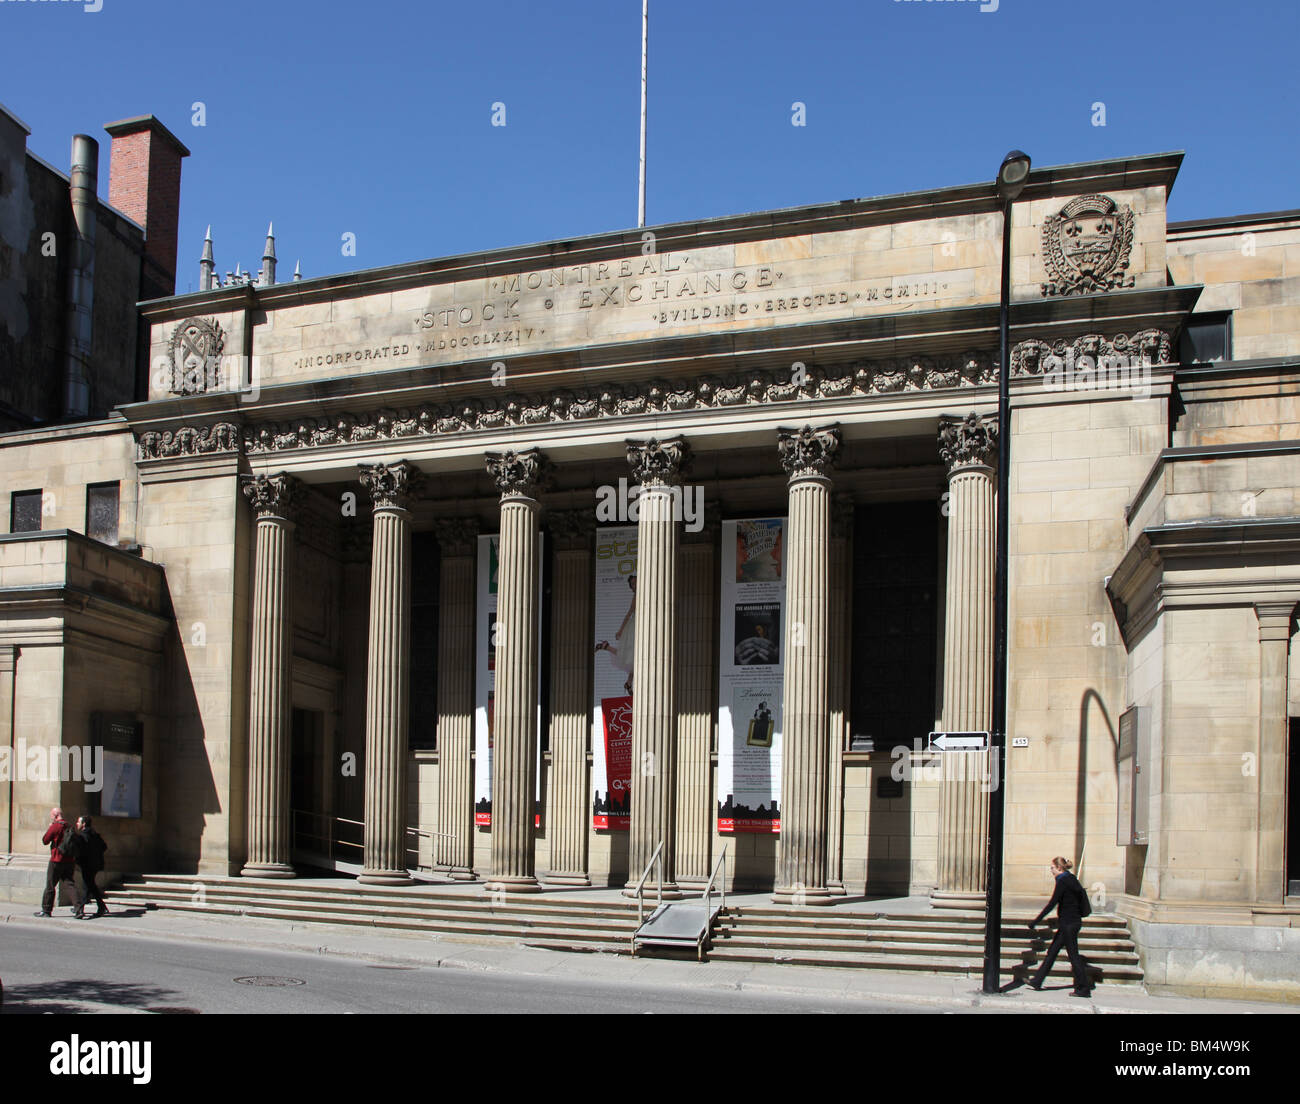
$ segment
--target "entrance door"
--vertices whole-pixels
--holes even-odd
[[[291,826],[294,851],[301,854],[329,854],[328,837],[331,827],[324,814],[328,811],[325,796],[326,766],[323,751],[324,715],[321,711],[295,708],[292,714],[290,789]]]
[[[1287,896],[1300,896],[1300,718],[1291,718],[1289,724],[1286,835],[1285,843],[1286,853]]]

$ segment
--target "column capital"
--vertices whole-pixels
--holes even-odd
[[[423,473],[410,462],[403,460],[391,464],[359,465],[359,480],[371,497],[373,509],[392,508],[408,509],[419,493],[424,481]]]
[[[285,472],[274,475],[258,474],[243,477],[241,487],[242,493],[253,508],[258,518],[279,517],[290,521],[306,497],[306,489],[301,481]]]
[[[938,439],[940,455],[947,466],[949,477],[964,469],[975,467],[993,468],[998,454],[998,431],[996,416],[982,416],[973,410],[963,418],[945,416],[940,418]]]
[[[546,520],[550,537],[556,549],[573,551],[588,549],[595,530],[595,514],[591,508],[548,512]]]
[[[668,439],[650,438],[642,440],[630,439],[626,441],[627,459],[636,483],[644,487],[659,485],[677,485],[691,461],[691,448],[683,436]]]
[[[807,424],[800,428],[778,427],[778,447],[782,465],[792,482],[812,478],[828,478],[828,472],[841,446],[842,434],[838,424],[816,427]]]
[[[510,450],[500,453],[485,453],[486,468],[496,484],[503,500],[509,498],[521,498],[536,499],[538,492],[549,482],[550,466],[548,458],[539,449],[532,448],[519,451]]]
[[[477,539],[480,529],[478,518],[462,517],[460,518],[436,518],[433,523],[434,533],[443,557],[458,557],[473,556]]]

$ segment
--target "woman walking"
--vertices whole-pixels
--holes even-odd
[[[1071,861],[1059,856],[1052,860],[1051,871],[1055,878],[1055,890],[1052,898],[1029,926],[1031,933],[1051,909],[1056,905],[1058,921],[1056,933],[1043,962],[1028,983],[1029,987],[1038,990],[1054,964],[1062,947],[1066,950],[1072,968],[1074,987],[1071,995],[1077,997],[1090,997],[1091,993],[1084,960],[1078,949],[1078,940],[1083,918],[1092,912],[1086,893],[1076,877],[1070,871]]]

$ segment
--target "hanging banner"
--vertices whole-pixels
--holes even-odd
[[[722,525],[720,651],[719,670],[718,831],[729,833],[777,833],[780,829],[780,802],[783,663],[782,649],[785,608],[784,518],[724,521]]]
[[[593,807],[593,827],[627,831],[630,821],[632,682],[635,634],[637,526],[597,529],[594,586],[594,627],[593,706],[591,730]]]
[[[496,649],[496,619],[498,599],[498,535],[480,535],[478,539],[477,572],[477,619],[475,668],[476,676],[474,810],[476,826],[490,827],[491,823],[492,801],[492,750],[493,746]],[[541,660],[542,642],[541,622],[542,566],[544,562],[543,534],[538,534],[538,687],[544,674]],[[536,758],[535,804],[535,825],[541,826],[540,784],[541,762],[540,738],[542,719],[539,699],[537,711],[538,752]]]

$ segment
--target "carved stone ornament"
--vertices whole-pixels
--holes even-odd
[[[359,467],[359,480],[370,495],[374,509],[389,508],[407,509],[418,495],[424,481],[423,473],[408,461],[400,461],[393,464],[382,464]]]
[[[223,452],[239,452],[240,436],[239,425],[223,422],[204,426],[185,426],[175,431],[148,431],[138,435],[137,446],[139,459],[144,460],[199,455]]]
[[[224,345],[224,335],[216,319],[188,318],[176,324],[170,342],[170,393],[188,395],[221,389],[220,360]]]
[[[940,455],[948,467],[949,475],[964,467],[994,467],[997,455],[997,421],[995,416],[981,416],[973,411],[961,419],[945,418],[940,419],[939,434]]]
[[[691,456],[690,446],[682,436],[666,439],[627,440],[627,458],[635,482],[641,486],[672,485],[680,483],[683,472],[690,462]]]
[[[841,445],[842,434],[838,424],[814,429],[810,424],[798,429],[778,428],[778,445],[782,466],[792,481],[814,477],[825,478]]]
[[[549,461],[541,451],[535,448],[519,451],[508,450],[501,453],[487,453],[485,459],[487,470],[495,482],[503,498],[510,497],[534,498],[549,478]]]
[[[546,519],[549,535],[556,549],[572,551],[588,549],[596,526],[595,511],[589,508],[549,512]]]
[[[972,349],[964,353],[853,362],[824,368],[809,364],[799,383],[789,371],[754,370],[738,374],[635,384],[615,382],[587,389],[460,398],[456,401],[362,414],[339,413],[247,427],[244,433],[244,450],[248,455],[332,445],[342,445],[417,437],[440,437],[515,426],[566,423],[657,414],[929,390],[966,388],[991,383],[997,378],[991,353]]]
[[[262,474],[244,477],[241,487],[243,494],[254,510],[258,518],[276,516],[290,519],[304,501],[306,489],[298,479],[286,473],[274,475]]]
[[[1012,378],[1043,375],[1047,368],[1046,362],[1049,357],[1056,357],[1073,370],[1088,366],[1083,358],[1090,358],[1093,368],[1099,358],[1114,356],[1127,358],[1128,363],[1155,366],[1171,364],[1172,344],[1169,334],[1157,329],[1147,329],[1131,335],[1118,334],[1110,338],[1094,334],[1081,336],[1071,341],[1060,339],[1051,343],[1036,338],[1022,341],[1013,346],[1011,352]]]
[[[442,518],[434,520],[433,527],[441,555],[448,558],[470,556],[474,554],[480,526],[477,518]]]
[[[1133,286],[1134,278],[1126,273],[1132,247],[1134,230],[1134,213],[1130,207],[1120,207],[1109,196],[1090,194],[1072,200],[1045,221],[1042,232],[1043,258],[1050,280],[1042,285],[1043,296],[1085,294]]]

